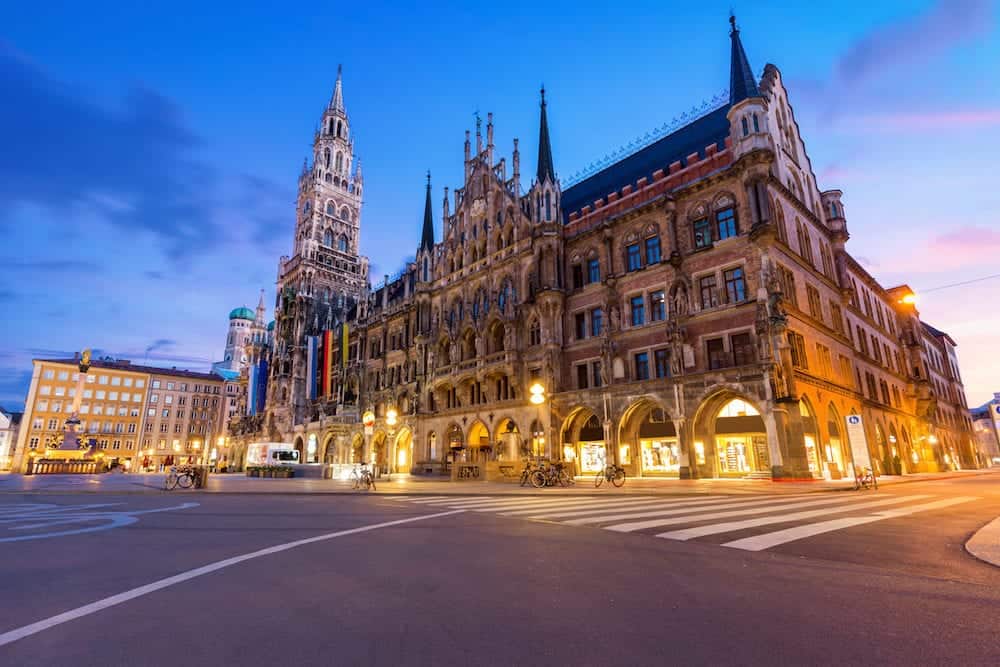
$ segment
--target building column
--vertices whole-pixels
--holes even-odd
[[[797,400],[790,397],[774,401],[769,415],[764,418],[765,426],[768,430],[769,451],[772,457],[779,456],[771,461],[772,479],[800,479],[812,477],[805,448],[803,426]]]

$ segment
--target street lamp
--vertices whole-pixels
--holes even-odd
[[[535,438],[535,450],[536,458],[541,456],[541,449],[544,444],[544,433],[541,416],[541,407],[545,402],[545,387],[540,382],[536,381],[529,388],[530,397],[528,401],[537,406],[537,419],[539,431],[533,434]]]
[[[365,459],[371,456],[371,452],[370,448],[371,442],[371,437],[374,431],[375,415],[373,411],[369,409],[364,412],[362,416],[362,421],[364,429],[365,443],[365,450],[362,455],[362,463],[366,464],[369,463]]]
[[[398,418],[398,413],[394,407],[389,407],[386,413],[386,419],[385,419],[388,430],[388,437],[393,438]],[[387,464],[386,469],[387,481],[391,481],[391,469],[393,462],[388,452],[388,446],[386,446],[386,454]]]
[[[908,292],[899,299],[899,303],[912,306],[916,305],[918,298],[916,294],[912,292]]]

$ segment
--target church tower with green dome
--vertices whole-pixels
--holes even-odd
[[[323,111],[314,137],[311,163],[306,161],[299,176],[292,255],[279,259],[273,340],[267,403],[267,428],[271,437],[284,437],[305,418],[308,405],[306,384],[307,368],[306,338],[335,328],[369,289],[368,258],[360,255],[360,226],[364,184],[360,161],[355,155],[350,121],[345,108],[342,71],[338,65],[336,82],[329,102]]]

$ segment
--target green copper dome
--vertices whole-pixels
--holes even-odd
[[[275,327],[275,321],[272,320],[267,326],[267,330],[269,331],[273,331]]]
[[[231,311],[229,315],[229,320],[242,319],[251,321],[255,321],[255,315],[253,311],[246,307],[239,307]]]

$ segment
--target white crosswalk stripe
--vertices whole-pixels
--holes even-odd
[[[978,499],[967,496],[934,500],[927,494],[896,495],[850,494],[811,494],[733,496],[606,496],[583,495],[577,496],[421,496],[397,497],[393,499],[434,508],[464,509],[471,512],[492,513],[507,517],[552,521],[574,526],[593,526],[620,533],[633,533],[671,526],[680,528],[654,534],[660,538],[684,541],[740,531],[749,531],[784,523],[797,525],[726,542],[722,546],[751,551],[758,551],[821,534],[917,513],[947,508]]]
[[[976,500],[976,497],[957,497],[930,502],[908,507],[898,508],[876,513],[870,516],[848,517],[810,524],[768,533],[758,536],[727,542],[723,546],[753,551],[759,551],[792,541],[824,533],[911,514],[943,508]]]

